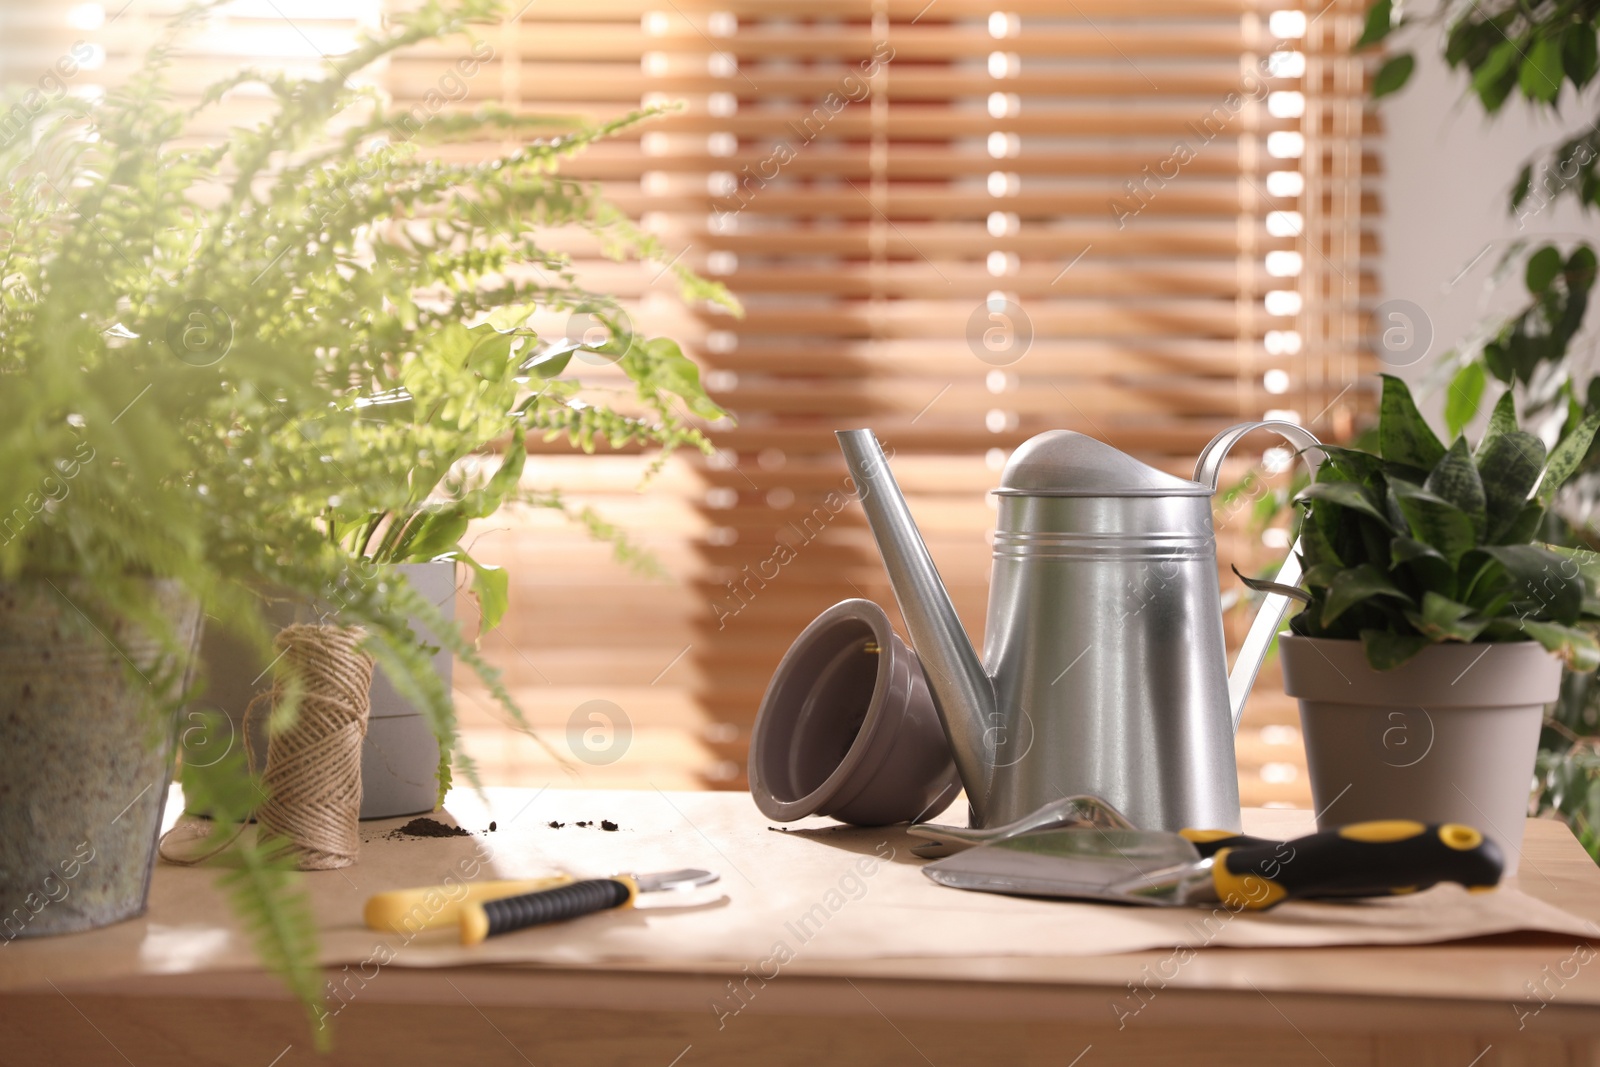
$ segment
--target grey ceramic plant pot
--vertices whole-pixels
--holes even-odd
[[[399,695],[381,667],[374,671],[367,731],[362,750],[362,819],[388,818],[429,812],[437,805],[439,745],[420,710]],[[268,663],[247,646],[214,627],[205,633],[200,652],[207,682],[205,696],[188,710],[220,711],[230,720],[235,738],[242,735],[250,700],[270,686]],[[455,564],[446,562],[394,565],[391,569],[405,579],[447,619],[455,620]],[[268,620],[279,627],[316,620],[319,614],[307,600],[279,599],[268,602]],[[266,716],[258,714],[250,718],[252,769],[262,771],[267,750]],[[452,681],[452,655],[442,648],[433,656],[433,666],[448,692]],[[415,619],[411,625],[427,640],[427,630]]]
[[[199,607],[173,582],[148,582],[152,604],[171,624],[178,652],[164,651],[146,630],[130,622],[90,624],[78,609],[90,599],[80,582],[60,580],[0,583],[0,941],[90,929],[143,914],[174,757],[175,718],[157,710],[186,684],[200,623]]]
[[[948,806],[962,787],[917,655],[895,635],[882,608],[868,600],[850,599],[830,607],[806,628],[783,657],[764,696],[752,734],[749,767],[750,790],[761,812],[776,821],[793,821],[809,815],[825,815],[859,825],[882,825],[931,818]]]
[[[1455,822],[1477,827],[1501,846],[1508,876],[1517,871],[1544,709],[1559,696],[1561,662],[1534,642],[1434,645],[1394,670],[1378,672],[1367,665],[1360,642],[1281,636],[1285,691],[1298,699],[1312,790],[1321,830],[1361,821],[1400,818],[1432,822]]]

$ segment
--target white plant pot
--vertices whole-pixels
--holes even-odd
[[[1379,672],[1368,667],[1360,641],[1281,636],[1285,691],[1298,700],[1319,830],[1362,821],[1403,818],[1433,823],[1462,823],[1479,828],[1503,849],[1507,877],[1517,871],[1544,709],[1560,694],[1561,661],[1533,642],[1434,645],[1394,670]]]
[[[362,819],[388,818],[432,811],[437,803],[439,745],[420,710],[399,696],[381,666],[373,673],[367,733],[362,748]],[[230,636],[208,626],[201,643],[201,659],[208,681],[206,695],[189,709],[219,711],[231,720],[234,738],[242,737],[247,706],[256,695],[270,687],[271,679],[260,656]],[[455,564],[448,562],[393,565],[391,569],[401,575],[449,621],[455,620]],[[282,601],[271,604],[266,611],[271,622],[281,627],[316,618],[309,602]],[[258,713],[250,723],[253,771],[263,770],[267,749],[266,716]],[[453,656],[442,647],[433,657],[433,666],[448,693],[451,685]],[[429,631],[413,618],[412,626],[424,640],[431,640]]]

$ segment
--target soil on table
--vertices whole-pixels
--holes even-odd
[[[384,835],[388,839],[393,840],[406,837],[421,838],[444,838],[470,836],[470,832],[462,827],[443,823],[428,817],[418,817]]]

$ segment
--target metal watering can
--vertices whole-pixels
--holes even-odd
[[[1231,672],[1227,672],[1211,506],[1223,460],[1233,444],[1257,428],[1274,431],[1298,451],[1317,447],[1317,439],[1295,423],[1257,422],[1234,426],[1215,437],[1200,455],[1193,482],[1166,474],[1082,433],[1060,430],[1039,434],[1015,450],[1002,474],[983,659],[971,646],[874,434],[865,428],[837,433],[971,805],[971,826],[984,827],[1010,823],[1063,796],[1095,793],[1145,829],[1240,828],[1234,737],[1246,697],[1289,603],[1280,593],[1266,596]],[[1293,550],[1275,580],[1292,586],[1300,576]]]

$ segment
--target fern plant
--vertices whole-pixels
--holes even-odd
[[[568,261],[536,243],[543,228],[587,229],[616,259],[668,257],[594,190],[558,176],[562,158],[656,112],[645,110],[602,125],[489,110],[416,119],[352,77],[397,50],[498,19],[492,0],[429,1],[365,36],[322,77],[244,70],[209,89],[192,109],[174,104],[165,79],[178,47],[216,3],[184,11],[129,81],[96,104],[69,99],[36,119],[31,135],[0,150],[8,181],[0,211],[0,578],[17,581],[73,574],[96,591],[85,612],[161,623],[146,603],[144,579],[172,578],[205,603],[208,617],[267,651],[271,637],[250,588],[268,584],[339,605],[340,621],[368,629],[367,647],[403,695],[423,710],[447,754],[457,749],[453,706],[408,618],[415,617],[475,671],[518,723],[522,716],[491,666],[432,606],[373,562],[455,557],[473,568],[487,624],[505,611],[505,577],[477,564],[461,544],[467,523],[515,497],[560,507],[559,498],[520,488],[524,434],[563,437],[576,446],[710,447],[681,411],[710,420],[723,414],[702,390],[697,368],[671,340],[613,333],[597,346],[620,370],[627,385],[602,393],[568,372],[584,342],[542,337],[530,326],[535,310],[585,310],[608,322],[621,316],[613,299],[583,288]],[[249,852],[228,883],[265,959],[313,1011],[316,994],[305,978],[315,939],[293,878],[267,873],[261,853]],[[196,119],[242,86],[264,87],[272,107],[263,121],[196,148],[179,140]],[[518,140],[524,146],[483,163],[462,165],[428,155],[442,141]],[[186,787],[213,801],[222,820],[242,818],[238,800],[211,779],[227,764],[184,770]],[[724,290],[669,262],[686,301],[731,303]],[[498,441],[507,444],[498,468],[486,474],[472,454]],[[71,464],[70,493],[40,495]]]

